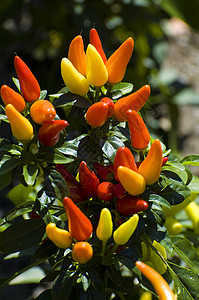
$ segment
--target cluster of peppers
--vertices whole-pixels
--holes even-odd
[[[13,136],[20,142],[28,142],[33,139],[34,135],[37,134],[39,141],[45,146],[53,146],[59,141],[60,133],[69,123],[65,120],[61,120],[57,117],[55,108],[51,102],[40,98],[40,94],[41,92],[39,84],[37,80],[29,68],[21,58],[16,55],[14,59],[14,65],[18,77],[20,88],[20,92],[17,92],[7,85],[1,86],[1,97],[5,106],[5,112],[10,124]],[[40,126],[37,133],[35,124],[39,124]]]

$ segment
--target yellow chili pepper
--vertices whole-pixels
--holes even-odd
[[[99,87],[103,86],[107,81],[108,79],[108,73],[100,54],[99,53],[93,45],[89,44],[86,51],[87,73],[86,77],[87,77],[89,83],[94,86]]]
[[[137,172],[128,168],[128,167],[123,166],[119,166],[117,169],[117,175],[119,179],[120,182],[124,188],[129,194],[134,196],[142,194],[144,191],[146,186],[146,182],[144,177]]]
[[[147,185],[151,185],[155,183],[159,178],[161,172],[162,164],[162,150],[160,141],[157,138],[152,144],[147,156],[144,160],[140,165],[138,169],[138,172],[145,178],[146,182]]]
[[[146,264],[140,261],[137,261],[136,264],[137,267],[146,278],[150,281],[154,288],[160,300],[176,300],[176,298],[174,294],[170,288],[168,284],[162,276],[156,271],[152,268]]]
[[[83,40],[81,35],[78,35],[71,41],[68,52],[68,58],[72,63],[73,65],[77,70],[79,72],[84,76],[86,76],[86,55],[84,49],[84,45]]]
[[[181,233],[181,232],[183,228],[182,224],[172,217],[166,217],[166,220],[164,225],[166,228],[169,234],[174,235]]]
[[[195,233],[198,234],[199,234],[199,207],[197,203],[196,202],[192,202],[190,203],[186,206],[185,211],[189,219],[192,221]]]
[[[79,72],[77,70],[70,61],[69,59],[65,58],[64,57],[61,61],[61,74],[64,81],[68,88],[69,88],[70,92],[83,96],[89,91],[89,84],[87,79]]]
[[[96,234],[98,238],[102,241],[107,241],[112,235],[113,227],[112,216],[108,208],[104,208],[101,210],[99,222],[96,230]]]
[[[13,136],[18,140],[21,141],[28,141],[32,139],[33,135],[33,127],[29,120],[27,119],[19,112],[17,110],[12,104],[8,104],[5,109],[5,112],[8,119],[9,120]]]
[[[113,238],[114,242],[118,245],[122,245],[126,244],[136,229],[138,224],[139,218],[138,214],[134,214],[133,216],[129,218],[126,222],[122,223],[114,232],[113,234]]]
[[[147,291],[143,293],[139,299],[140,300],[152,300],[152,294],[149,292]]]
[[[55,223],[49,223],[46,227],[46,233],[48,237],[57,247],[65,249],[70,247],[72,244],[72,237],[69,231],[65,230],[66,229],[57,228]]]
[[[166,264],[163,261],[155,251],[153,251],[150,247],[150,254],[149,258],[150,260],[153,264],[155,269],[158,273],[163,274],[166,272],[167,268]],[[153,242],[153,246],[157,249],[164,259],[167,259],[167,255],[166,250],[162,245],[154,240]]]

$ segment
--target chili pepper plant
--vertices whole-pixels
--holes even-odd
[[[190,155],[183,158],[178,156],[165,146],[160,137],[151,135],[142,115],[144,104],[150,101],[151,87],[147,84],[134,91],[133,84],[123,81],[127,66],[133,54],[134,40],[130,36],[108,59],[105,53],[96,28],[90,30],[90,44],[85,47],[82,36],[78,35],[71,42],[67,53],[60,63],[60,75],[63,79],[63,84],[53,95],[41,89],[37,79],[22,58],[16,55],[14,59],[14,68],[17,74],[13,79],[17,89],[13,89],[5,84],[1,88],[2,107],[1,121],[6,122],[11,131],[11,138],[1,138],[0,143],[0,190],[9,189],[7,196],[14,206],[0,221],[0,252],[5,259],[15,260],[24,255],[30,257],[30,263],[26,267],[7,278],[1,278],[0,287],[10,284],[20,275],[38,265],[44,272],[39,284],[45,289],[36,299],[60,300],[73,299],[176,299],[197,299],[199,292],[199,257],[198,253],[199,211],[197,200],[199,189],[197,177],[192,174],[188,165],[199,166],[199,155]]]

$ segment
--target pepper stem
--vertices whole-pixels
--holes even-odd
[[[103,240],[102,243],[101,256],[104,256],[106,248],[107,240]]]

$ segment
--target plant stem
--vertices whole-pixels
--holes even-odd
[[[102,243],[101,256],[104,256],[106,248],[107,240],[103,240]]]

